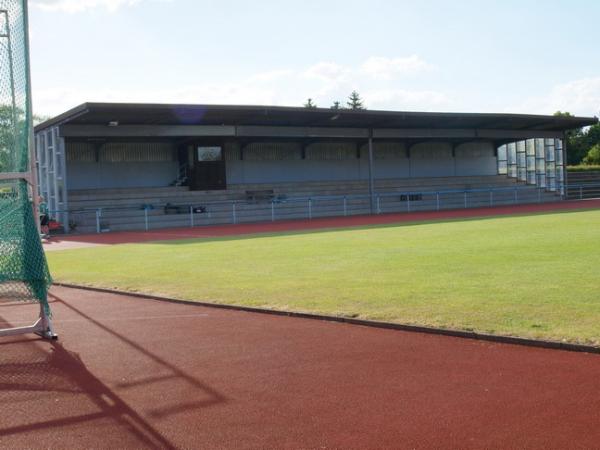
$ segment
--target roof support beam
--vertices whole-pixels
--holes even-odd
[[[526,130],[486,129],[419,129],[373,129],[373,138],[423,139],[431,139],[435,138],[440,139],[450,138],[469,139],[502,139],[521,140],[531,138],[556,138],[562,135],[560,131]]]
[[[145,138],[188,137],[230,137],[253,138],[294,138],[313,139],[317,138],[350,139],[369,139],[369,129],[363,128],[263,126],[197,125],[121,125],[117,126],[95,125],[71,125],[67,124],[60,126],[60,137],[101,137],[124,138],[140,137]],[[424,128],[390,129],[372,129],[372,139],[494,139],[521,140],[531,138],[562,138],[562,132],[557,131],[537,130],[477,129],[440,129]]]
[[[117,126],[95,125],[62,125],[60,128],[60,137],[111,137],[118,138],[141,137],[151,138],[156,137],[220,137],[235,136],[235,126],[203,125],[121,125]]]

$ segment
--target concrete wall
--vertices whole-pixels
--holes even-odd
[[[177,178],[178,166],[177,162],[132,162],[110,163],[80,162],[70,161],[68,165],[67,173],[69,190],[85,189],[121,188],[138,187],[159,187],[168,186]]]
[[[119,188],[142,187],[163,187],[168,186],[178,177],[178,163],[176,159],[175,148],[173,144],[168,142],[108,142],[97,147],[91,142],[75,142],[66,142],[67,178],[68,190],[87,189]]]
[[[375,148],[374,177],[378,179],[393,178],[497,175],[497,164],[492,143],[482,142],[468,143],[457,146],[453,158],[452,145],[433,142],[414,145],[411,149],[411,155],[409,159],[403,144],[396,144],[396,148]],[[360,158],[350,152],[347,159],[304,159],[293,158],[285,160],[251,160],[227,159],[227,180],[229,184],[314,181],[333,180],[353,180],[368,179],[368,150],[364,145],[360,150]]]

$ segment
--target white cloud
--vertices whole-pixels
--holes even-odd
[[[33,94],[35,113],[45,115],[55,115],[84,102],[197,103],[230,104],[302,105],[309,96],[320,106],[327,107],[337,100],[345,105],[348,95],[354,90],[360,92],[368,108],[375,109],[425,110],[448,109],[451,105],[450,99],[443,93],[430,90],[417,90],[399,89],[394,86],[393,82],[377,80],[365,74],[360,63],[355,66],[346,66],[331,62],[324,61],[299,69],[282,68],[241,76],[237,80],[220,82],[192,81],[173,88],[157,89],[151,87],[121,86],[111,86],[99,89],[78,88],[76,82],[63,86],[37,87]],[[156,80],[156,85],[161,86],[160,80]]]
[[[399,75],[414,74],[434,69],[433,65],[425,61],[415,54],[407,57],[388,58],[386,57],[371,57],[362,64],[361,68],[364,73],[374,78],[378,79],[389,80]]]
[[[332,62],[320,62],[309,67],[303,72],[303,76],[309,79],[314,79],[331,83],[338,83],[347,80],[350,74],[351,69]]]
[[[105,9],[110,12],[114,12],[123,7],[132,6],[140,3],[144,0],[33,0],[31,4],[43,10],[52,11],[60,11],[70,13],[74,13],[81,12],[92,9],[101,8]]]
[[[408,111],[410,110],[425,111],[437,111],[448,110],[452,107],[453,103],[450,97],[444,93],[430,90],[378,89],[376,89],[369,91],[365,91],[364,96],[369,102],[368,106],[372,109],[388,109]]]
[[[525,99],[520,105],[511,107],[512,111],[522,111],[530,113],[551,114],[559,110],[571,112],[572,114],[588,116],[600,115],[600,77],[592,77],[572,81],[554,86],[549,93],[541,96],[536,96]]]

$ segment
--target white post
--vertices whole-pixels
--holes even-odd
[[[272,222],[275,221],[275,204],[273,200],[271,202],[271,218]]]
[[[101,232],[100,224],[101,210],[102,209],[96,209],[95,213],[96,217],[96,232],[99,233]]]
[[[145,205],[144,208],[144,215],[145,227],[145,231],[147,231],[149,230],[148,217],[148,209]]]
[[[194,216],[193,207],[191,204],[189,208],[190,214],[190,227],[194,228]]]

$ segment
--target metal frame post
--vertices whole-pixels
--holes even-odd
[[[368,165],[369,171],[369,186],[370,208],[371,214],[373,214],[375,210],[374,192],[375,192],[374,182],[373,167],[373,139],[372,137],[373,133],[372,129],[369,130],[368,147],[368,161],[369,161]]]
[[[24,37],[24,49],[26,56],[25,67],[26,82],[28,87],[26,119],[29,128],[29,132],[27,138],[29,162],[28,167],[28,173],[22,173],[11,179],[22,179],[26,180],[29,186],[32,199],[31,206],[33,210],[33,217],[37,219],[39,212],[39,205],[37,179],[35,167],[35,158],[34,135],[32,121],[31,79],[29,57],[29,29],[27,1],[23,1],[22,6]],[[35,333],[46,339],[57,339],[51,320],[46,311],[42,303],[40,303],[39,319],[31,326],[0,329],[0,336],[10,336],[31,333]],[[14,81],[14,74],[12,52],[12,42],[10,38],[10,23],[8,11],[2,11],[6,19],[9,60],[9,65],[13,112],[13,123],[15,135],[15,145],[17,144],[16,135],[16,125],[17,121],[16,110],[16,95]],[[35,220],[38,233],[41,231],[39,220]]]
[[[563,188],[561,193],[563,200],[568,200],[568,190],[569,186],[568,179],[568,171],[567,169],[568,165],[567,142],[567,135],[564,131],[562,142],[562,156],[563,184]]]

